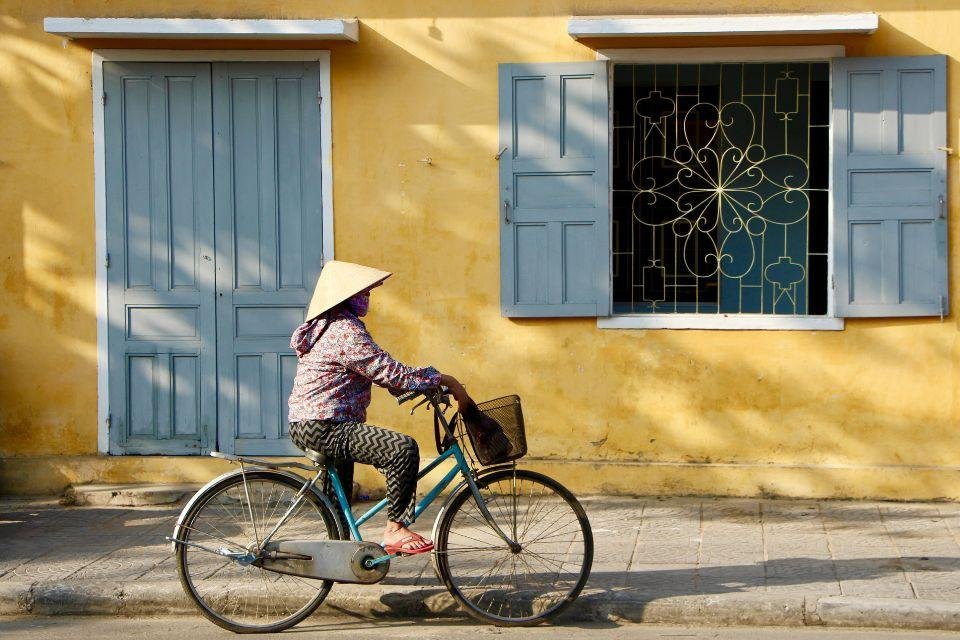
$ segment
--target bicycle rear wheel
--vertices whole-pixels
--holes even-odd
[[[441,517],[436,540],[435,562],[438,575],[451,593],[474,618],[501,626],[523,626],[536,624],[560,613],[576,599],[589,577],[593,555],[593,539],[589,521],[581,505],[567,489],[549,477],[527,470],[506,469],[481,476],[477,481],[478,488],[494,521],[509,536],[520,544],[520,549],[514,553],[485,520],[468,487],[455,496]]]
[[[310,615],[323,601],[332,586],[332,582],[276,573],[187,544],[178,544],[176,553],[181,584],[205,617],[222,628],[238,633],[265,633],[281,631],[297,624]],[[191,507],[182,526],[181,539],[207,548],[257,552],[258,541],[270,532],[293,502],[302,485],[297,480],[272,471],[252,471],[246,473],[246,487],[241,475],[230,476],[211,488]],[[332,510],[313,491],[308,491],[301,503],[272,539],[341,539],[341,533]]]

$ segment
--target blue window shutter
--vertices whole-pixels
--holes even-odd
[[[500,186],[499,209],[501,248],[501,306],[504,317],[609,316],[610,245],[609,232],[609,149],[607,64],[603,62],[582,63],[502,64],[499,71],[500,148],[506,148],[500,157]]]
[[[833,60],[834,201],[837,316],[848,317],[933,316],[947,313],[946,153],[937,147],[946,147],[946,56],[914,57],[844,58]]]

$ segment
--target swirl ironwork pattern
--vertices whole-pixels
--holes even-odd
[[[755,313],[800,315],[825,313],[829,99],[826,63],[776,64],[668,65],[616,65],[614,89],[614,311],[621,313]]]

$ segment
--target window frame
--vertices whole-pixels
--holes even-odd
[[[766,314],[676,314],[612,314],[612,234],[609,240],[610,268],[610,316],[596,318],[599,329],[707,329],[730,330],[844,330],[844,318],[836,316],[835,292],[834,235],[833,171],[835,152],[831,134],[828,153],[828,196],[827,314],[823,316]],[[819,46],[712,47],[692,48],[656,48],[600,49],[597,53],[597,59],[607,61],[609,69],[614,64],[674,64],[788,62],[825,62],[832,65],[831,59],[845,56],[845,47],[841,45]],[[613,74],[608,72],[609,102],[608,132],[610,143],[610,175],[612,175],[613,131]],[[612,219],[612,185],[608,183],[607,192],[610,215]],[[831,132],[833,126],[831,109]]]

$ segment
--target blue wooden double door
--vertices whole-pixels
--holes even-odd
[[[286,403],[297,363],[288,338],[301,321],[322,263],[322,202],[320,126],[320,71],[318,63],[137,63],[104,64],[104,116],[108,324],[110,452],[125,454],[201,454],[213,449],[263,455],[296,453],[287,436]]]

